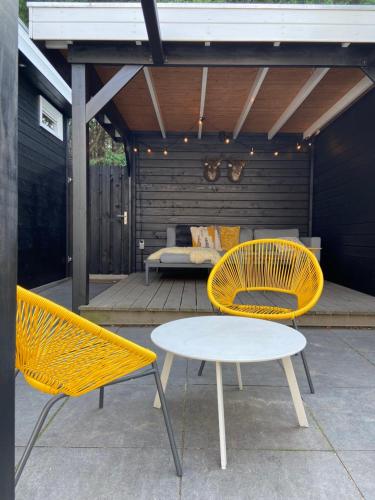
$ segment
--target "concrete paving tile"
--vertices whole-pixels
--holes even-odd
[[[26,444],[35,425],[41,411],[46,403],[52,396],[40,392],[34,389],[28,384],[25,381],[21,373],[20,373],[16,380],[16,393],[15,416],[15,440],[17,446],[22,446]],[[56,403],[55,407],[52,408],[45,424],[46,427],[57,412],[64,403],[63,401]]]
[[[179,498],[179,480],[176,475],[172,456],[169,449],[132,449],[64,448],[35,448],[33,452],[16,489],[16,500],[125,500],[129,499],[146,500],[154,499],[159,500],[175,499]]]
[[[213,450],[197,450],[187,449],[184,455],[184,475],[182,481],[182,500],[189,500],[288,500],[335,500],[339,499],[352,500],[361,498],[359,492],[339,460],[333,452],[302,451],[298,452],[278,451],[263,451],[229,450],[228,457],[228,468],[224,471],[220,469],[219,460],[219,454]]]
[[[347,387],[351,388],[360,387],[375,387],[375,366],[368,361],[365,357],[359,354],[337,337],[327,337],[310,334],[308,340],[309,341],[305,351],[314,385],[318,394],[321,389],[329,387]],[[293,360],[297,378],[301,385],[301,390],[305,393],[308,388],[304,371],[300,356],[296,356]]]
[[[246,387],[242,392],[235,388],[225,387],[224,392],[224,402],[227,444],[228,448],[250,449],[295,450],[329,450],[330,446],[316,425],[313,419],[307,415],[310,428],[300,428],[288,388],[264,388]],[[219,442],[216,387],[212,386],[195,386],[189,387],[186,406],[185,433],[184,443],[186,448],[219,448]]]
[[[162,411],[152,407],[155,394],[155,387],[125,383],[106,388],[104,409],[98,409],[98,391],[76,398],[69,399],[37,443],[41,446],[110,447],[158,447],[165,448],[169,447]],[[182,387],[170,387],[167,396],[167,400],[173,427],[175,432],[176,442],[181,443],[183,417],[184,391]]]
[[[340,336],[347,344],[351,346],[355,349],[362,352],[363,351],[365,352],[370,351],[375,352],[375,330],[343,330]]]
[[[371,388],[355,388],[351,389],[341,388],[328,388],[319,392],[319,394],[304,396],[305,405],[308,406],[325,434],[336,450],[375,450],[375,389]]]
[[[276,361],[261,363],[249,363],[241,365],[241,372],[244,385],[255,386],[274,386],[278,387],[282,386],[286,387],[287,383],[282,366]],[[216,385],[215,363],[206,363],[202,376],[198,376],[200,361],[188,360],[188,380],[189,384],[210,385]],[[236,368],[235,364],[223,364],[222,368],[223,372],[223,384],[234,386],[238,385]]]
[[[347,468],[353,479],[364,496],[366,500],[375,500],[375,480],[374,476],[375,466],[375,452],[369,451],[346,451],[337,453]]]

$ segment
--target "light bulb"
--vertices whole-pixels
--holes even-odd
[[[150,154],[152,153],[152,150],[149,146],[147,149],[147,153]]]
[[[278,156],[279,154],[278,150],[277,152],[276,150],[274,153],[274,156]]]
[[[168,151],[166,147],[163,151],[163,153],[166,157],[168,155]]]
[[[183,143],[188,143],[189,140],[187,136],[185,136],[183,140],[185,142]]]
[[[138,148],[137,147],[133,147],[133,152],[136,153],[138,152]]]
[[[249,154],[252,156],[254,155],[254,150],[252,147]]]
[[[297,150],[301,150],[301,144],[297,143],[297,147],[296,145]]]
[[[224,144],[229,144],[230,142],[230,138],[228,137],[226,137],[224,141],[226,143]]]

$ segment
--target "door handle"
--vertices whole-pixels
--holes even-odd
[[[126,225],[128,224],[128,212],[126,211],[124,211],[123,214],[119,214],[115,216],[123,220],[123,224]]]

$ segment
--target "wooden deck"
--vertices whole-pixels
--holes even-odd
[[[146,287],[143,273],[135,273],[118,282],[91,300],[89,305],[81,307],[81,314],[85,317],[103,325],[157,325],[175,319],[197,315],[206,315],[213,314],[214,310],[207,297],[205,279],[188,279],[164,276],[163,273],[152,273],[150,285]],[[330,282],[326,282],[323,294],[317,306],[308,314],[299,319],[299,324],[304,326],[321,327],[375,327],[375,297],[364,294]],[[251,294],[252,303],[282,305],[287,307],[293,304],[294,299],[284,294],[274,294],[257,292]],[[237,298],[241,302],[245,302],[247,298],[242,295]]]

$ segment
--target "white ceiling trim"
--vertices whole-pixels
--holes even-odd
[[[189,42],[301,42],[320,43],[324,42],[375,43],[375,6],[371,5],[338,5],[258,4],[158,3],[158,11],[162,41]],[[148,38],[140,3],[60,2],[29,2],[30,14],[30,30],[33,39],[50,40],[146,41]]]
[[[151,98],[159,126],[161,134],[164,139],[166,138],[166,133],[164,123],[162,116],[161,110],[152,76],[151,69],[144,67],[143,69],[145,77]]]
[[[317,120],[304,131],[303,136],[305,140],[310,137],[319,131],[353,103],[356,100],[370,88],[373,86],[372,80],[366,76],[362,79],[350,90],[338,101],[329,109]]]
[[[71,104],[72,98],[71,88],[69,86],[52,65],[32,41],[29,36],[27,29],[21,21],[19,21],[18,28],[18,49],[31,63],[40,73],[44,75],[54,88]]]
[[[271,140],[279,131],[283,126],[301,105],[311,93],[313,90],[327,73],[329,70],[329,68],[319,68],[314,70],[314,71],[306,83],[305,83],[279,118],[271,128],[268,134],[268,139]]]
[[[233,135],[233,139],[237,138],[250,111],[255,101],[257,95],[268,72],[269,68],[262,68],[258,70],[258,71],[255,79],[253,83],[246,101],[236,124],[234,128]]]

